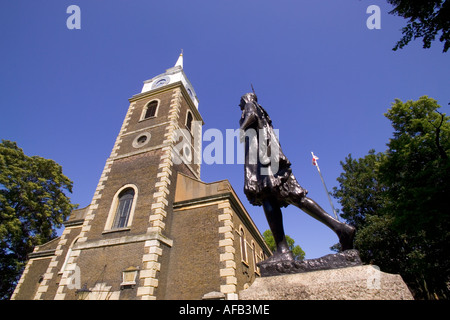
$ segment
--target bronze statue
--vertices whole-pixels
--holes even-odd
[[[240,120],[241,136],[245,141],[245,178],[244,191],[251,205],[262,206],[276,243],[276,252],[266,262],[293,261],[293,256],[286,241],[283,225],[281,207],[285,207],[291,204],[301,209],[333,230],[338,236],[342,251],[352,249],[355,228],[333,218],[313,200],[305,196],[309,192],[300,186],[292,172],[291,164],[282,151],[277,137],[273,129],[271,120],[268,114],[257,102],[257,97],[255,93],[248,93],[242,96],[239,105],[243,113]]]

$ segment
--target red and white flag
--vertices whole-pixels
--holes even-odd
[[[312,159],[312,164],[315,166],[317,166],[317,161],[319,158],[312,153],[314,152],[311,152],[313,158]]]

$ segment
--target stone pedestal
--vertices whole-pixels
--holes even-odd
[[[322,270],[342,268],[362,265],[362,262],[359,256],[359,252],[354,249],[324,256],[319,258],[297,261],[272,261],[269,259],[258,263],[262,277],[283,275],[284,274],[290,274],[308,272]]]
[[[390,274],[382,272],[377,267],[369,265],[342,268],[281,275],[257,278],[249,288],[240,292],[239,297],[240,300],[413,300],[413,297],[400,275]]]

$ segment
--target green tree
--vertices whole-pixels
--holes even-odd
[[[385,183],[389,185],[388,193],[391,200],[387,205],[389,212],[395,213],[398,222],[412,232],[423,230],[434,232],[441,222],[450,218],[450,212],[448,208],[450,197],[450,164],[449,160],[450,148],[450,118],[438,111],[440,107],[435,100],[422,96],[418,101],[408,101],[404,103],[398,99],[385,115],[391,122],[394,129],[394,136],[388,143],[387,159],[382,168],[382,173]]]
[[[351,225],[360,230],[365,224],[367,216],[379,213],[384,205],[384,195],[386,191],[386,186],[378,179],[379,175],[380,165],[385,158],[385,154],[381,153],[375,154],[375,150],[370,150],[368,155],[363,158],[358,159],[353,159],[351,153],[346,157],[345,162],[340,162],[344,172],[336,179],[340,184],[340,189],[333,187],[333,197],[340,199],[340,203],[342,207],[342,212],[341,217],[345,219]]]
[[[401,49],[409,43],[412,39],[423,38],[423,48],[430,48],[431,42],[435,40],[436,36],[441,33],[439,41],[444,43],[443,52],[447,52],[450,47],[450,1],[444,0],[386,0],[395,8],[389,13],[400,16],[408,20],[408,24],[402,29],[403,37],[397,43],[393,50]]]
[[[292,252],[295,260],[303,260],[305,256],[305,253],[299,245],[295,245],[295,240],[293,240],[290,236],[286,235],[286,240],[289,246],[289,248]],[[272,234],[271,230],[267,230],[263,233],[263,237],[265,241],[271,250],[272,252],[276,251],[276,246],[274,238]]]
[[[418,298],[449,298],[447,283],[450,281],[449,244],[450,236],[450,213],[448,209],[450,202],[450,118],[438,111],[440,107],[436,101],[425,96],[416,101],[403,102],[397,99],[385,115],[391,121],[394,131],[386,152],[377,154],[372,150],[365,157],[355,160],[349,155],[341,164],[344,170],[338,179],[339,187],[334,189],[333,195],[342,205],[343,217],[358,228],[354,245],[360,252],[363,261],[375,264],[387,272],[400,273]]]
[[[29,157],[25,155],[15,142],[4,140],[0,143],[0,275],[0,299],[6,299],[10,297],[25,265],[28,253],[32,252],[34,246],[42,244],[56,237],[56,230],[75,207],[64,193],[65,190],[72,192],[72,181],[63,175],[61,166],[53,161],[36,156]]]

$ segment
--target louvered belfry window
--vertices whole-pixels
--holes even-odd
[[[186,126],[189,131],[191,131],[192,127],[193,117],[191,112],[188,112],[186,122]]]
[[[158,101],[151,101],[147,106],[147,107],[144,118],[145,119],[153,117],[156,115],[157,105],[158,107]]]

